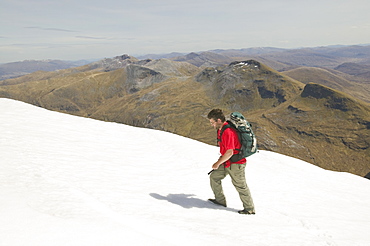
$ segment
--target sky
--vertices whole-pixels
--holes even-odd
[[[370,39],[370,2],[366,0],[249,0],[155,0],[104,0],[0,0],[0,63],[28,60],[53,59],[72,60],[106,58],[126,54],[135,56],[147,54],[156,54],[176,52],[188,53],[216,49],[236,49],[256,47],[269,47],[288,48],[311,47],[341,44],[345,45],[368,44]]]
[[[250,188],[256,211],[256,215],[241,215],[236,212],[242,208],[242,204],[229,176],[222,182],[228,207],[217,206],[206,200],[213,197],[207,174],[218,157],[219,148],[166,132],[89,119],[51,111],[11,99],[0,98],[0,223],[0,246],[57,246],[178,245],[211,246],[215,245],[292,246],[332,245],[339,246],[369,246],[370,212],[370,180],[349,173],[328,171],[298,159],[263,150],[247,158],[246,175],[247,183]],[[208,120],[199,118],[209,125]]]

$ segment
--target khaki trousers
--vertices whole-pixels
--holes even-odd
[[[222,184],[222,180],[228,175],[231,177],[232,183],[238,192],[241,200],[243,204],[244,209],[255,212],[254,205],[249,188],[248,188],[245,177],[245,170],[246,164],[231,164],[231,166],[227,168],[224,167],[224,165],[220,165],[220,167],[212,172],[210,176],[210,184],[213,192],[215,196],[216,201],[226,206],[226,199],[223,192]]]

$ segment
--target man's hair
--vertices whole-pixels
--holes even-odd
[[[207,119],[212,119],[216,121],[219,119],[223,122],[227,121],[226,120],[224,114],[221,109],[214,109],[210,111],[207,117],[209,118]]]

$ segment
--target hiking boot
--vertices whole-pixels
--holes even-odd
[[[240,214],[254,215],[256,213],[253,211],[251,211],[244,209],[237,212]]]
[[[217,205],[219,205],[225,207],[226,207],[226,204],[219,203],[216,199],[208,199],[208,200]]]

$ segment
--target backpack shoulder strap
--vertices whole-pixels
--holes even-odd
[[[241,138],[242,140],[241,133],[238,129],[233,122],[228,120],[227,122],[228,122],[227,128],[231,128],[235,129],[238,137],[238,139],[241,145],[242,145]],[[235,149],[239,151],[242,149]]]
[[[217,145],[220,141],[221,143],[221,138],[223,133],[227,128],[231,128],[231,125],[228,123],[229,124],[225,125],[221,128],[219,138],[217,136]]]

